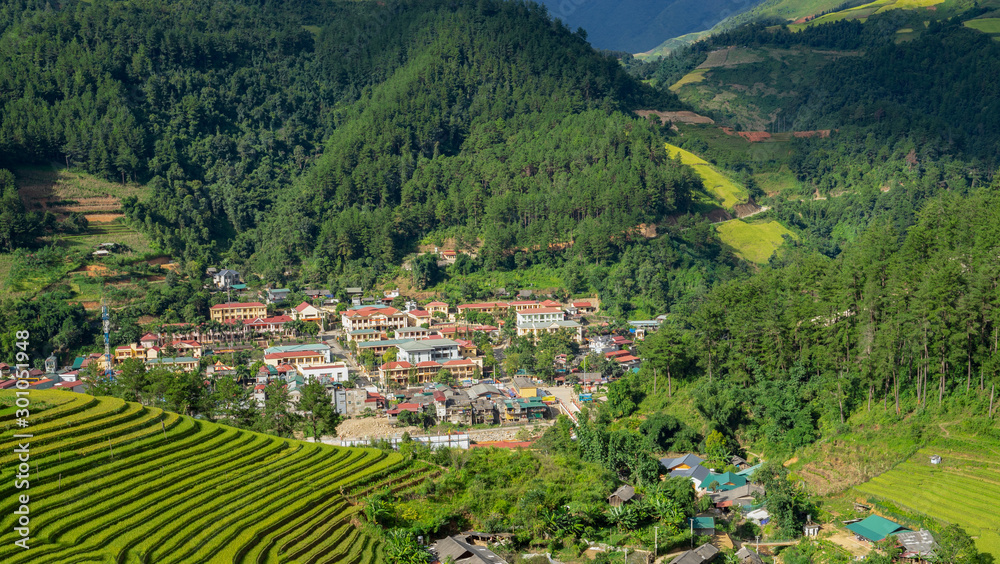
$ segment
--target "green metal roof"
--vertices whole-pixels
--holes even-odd
[[[74,370],[79,370],[82,366],[82,364],[85,359],[85,358],[81,356],[82,357],[76,357],[72,366],[73,371]]]
[[[706,488],[714,482],[718,482],[720,486],[717,491],[725,491],[746,485],[748,479],[733,472],[727,472],[720,474],[715,474],[711,473],[702,480],[701,487]]]
[[[871,515],[863,520],[846,526],[846,528],[870,541],[875,542],[880,541],[897,532],[910,530],[903,526],[877,515]]]
[[[696,517],[692,519],[692,527],[696,529],[715,529],[715,524],[713,517]]]
[[[747,468],[736,473],[740,476],[746,477],[747,479],[751,479],[753,475],[756,471],[758,469],[762,466],[762,462]]]

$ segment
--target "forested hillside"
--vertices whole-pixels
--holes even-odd
[[[164,249],[191,262],[224,256],[264,274],[283,273],[288,264],[318,257],[309,271],[319,278],[340,274],[357,260],[395,265],[420,237],[437,229],[464,228],[468,240],[488,239],[496,262],[513,248],[571,241],[578,235],[600,239],[621,237],[636,225],[682,211],[697,180],[658,151],[658,133],[643,122],[620,114],[638,107],[677,108],[676,96],[644,87],[537,6],[510,2],[481,2],[474,6],[442,2],[324,3],[306,1],[255,6],[235,1],[165,3],[156,0],[140,3],[107,2],[8,7],[0,53],[11,62],[0,71],[2,113],[0,154],[9,166],[26,160],[64,162],[110,178],[148,180],[154,194],[148,203],[123,201],[127,214],[145,228]]]

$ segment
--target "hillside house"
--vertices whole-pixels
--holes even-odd
[[[715,534],[715,522],[713,517],[707,516],[701,516],[697,517],[691,518],[690,526],[695,535],[704,536],[711,536]]]
[[[901,547],[904,551],[900,554],[900,558],[927,562],[936,561],[936,550],[939,548],[932,534],[927,529],[922,529],[918,531],[908,531],[896,533],[894,538]]]
[[[210,309],[210,317],[212,321],[216,321],[221,323],[230,322],[237,320],[244,321],[250,321],[259,318],[264,318],[267,314],[265,304],[258,302],[248,302],[246,303],[226,303],[214,305]]]
[[[670,564],[708,564],[716,559],[719,553],[719,549],[710,543],[706,543],[693,550],[690,550],[682,553],[671,561]]]
[[[616,490],[609,496],[608,501],[612,507],[617,507],[629,502],[636,496],[635,491],[633,487],[629,485],[623,485]]]
[[[746,485],[748,481],[744,477],[732,472],[727,472],[722,474],[710,473],[703,478],[699,486],[699,490],[724,491],[732,490]],[[716,487],[713,488],[713,483]]]
[[[265,298],[268,304],[274,304],[285,301],[291,293],[291,289],[280,288],[276,289],[266,289]]]
[[[862,520],[854,523],[847,524],[846,528],[854,533],[858,541],[878,542],[896,533],[910,531],[908,528],[877,515],[872,515]]]
[[[693,454],[688,454],[674,458],[664,458],[660,459],[660,463],[666,471],[671,472],[677,470],[688,470],[702,465],[704,460]]]
[[[232,285],[240,283],[241,279],[239,272],[229,269],[223,269],[212,275],[213,284],[219,289],[225,290],[231,287]]]
[[[294,320],[309,322],[321,323],[323,315],[319,309],[303,301],[289,312],[290,317]]]
[[[587,301],[579,301],[577,302],[572,302],[570,305],[581,315],[585,314],[589,314],[596,313],[597,309],[595,305],[591,302]]]
[[[747,545],[745,545],[736,552],[736,556],[740,563],[741,564],[764,564],[759,554]]]
[[[435,543],[432,548],[433,553],[437,556],[437,561],[444,562],[450,559],[455,564],[506,564],[508,562],[484,546],[474,544],[468,536],[462,535],[450,536]]]

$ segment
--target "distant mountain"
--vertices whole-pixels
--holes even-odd
[[[710,29],[722,20],[750,9],[759,4],[761,0],[626,0],[619,2],[588,0],[548,0],[543,2],[551,14],[574,29],[581,27],[586,31],[590,42],[596,48],[638,53],[653,49],[667,39],[694,32]]]

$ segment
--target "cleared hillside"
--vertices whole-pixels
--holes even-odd
[[[28,428],[13,431],[12,392],[0,394],[5,423],[3,468],[13,469],[16,457],[11,432],[29,432],[35,436],[30,441],[30,551],[14,546],[14,515],[5,515],[0,561],[33,563],[81,561],[154,562],[349,562],[356,564],[382,561],[379,543],[360,528],[359,506],[351,504],[354,495],[381,483],[397,483],[404,474],[414,479],[427,470],[375,449],[339,448],[253,433],[119,400],[65,392],[32,390],[30,396],[33,406]],[[15,500],[14,479],[7,479],[3,486],[5,499]]]

